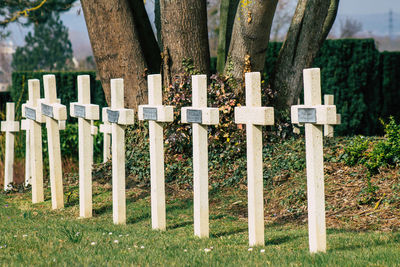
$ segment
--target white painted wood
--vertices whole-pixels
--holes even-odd
[[[271,107],[261,107],[261,76],[259,72],[245,73],[246,95],[246,107],[235,107],[235,123],[242,124],[246,124],[247,159],[248,193],[248,213],[249,243],[250,246],[259,246],[264,245],[265,240],[264,235],[263,179],[262,152],[262,125],[274,125],[274,109]]]
[[[119,116],[118,123],[111,123],[112,127],[112,182],[113,204],[113,220],[114,224],[126,224],[126,207],[125,184],[125,127],[129,124],[133,124],[133,110],[124,109],[124,88],[123,79],[111,79],[111,110],[120,112]],[[104,117],[104,119],[108,120],[107,116]],[[122,115],[124,118],[120,119]]]
[[[15,104],[10,102],[6,104],[6,121],[1,122],[1,131],[6,132],[5,143],[5,158],[4,187],[5,191],[13,181],[13,175],[14,155],[15,133],[19,131],[19,122],[14,121],[15,115]]]
[[[44,120],[43,116],[39,112],[38,108],[40,96],[40,81],[36,79],[28,80],[28,86],[29,100],[26,106],[34,110],[36,114],[36,120],[26,119],[29,121],[31,150],[30,151],[30,157],[32,176],[32,203],[39,203],[44,201],[43,175],[42,142],[42,129],[41,124]],[[25,113],[23,109],[23,114]]]
[[[31,184],[31,170],[30,149],[31,145],[30,142],[30,138],[29,121],[25,119],[26,120],[21,120],[21,130],[25,130],[25,137],[26,141],[25,146],[26,149],[25,154],[25,186],[27,186]]]
[[[323,139],[322,126],[309,123],[305,123],[306,147],[306,159],[307,181],[308,213],[309,239],[310,252],[313,253],[326,251],[326,235],[325,212],[324,180],[323,163]],[[321,105],[321,94],[320,69],[316,68],[312,69],[306,69],[303,71],[304,79],[304,101],[305,105],[314,106]]]
[[[54,117],[46,117],[46,124],[48,140],[49,162],[50,179],[52,200],[52,209],[59,209],[64,207],[62,172],[62,168],[60,144],[59,125],[59,121],[62,120],[62,121],[66,120],[66,107],[58,103],[57,104],[56,87],[56,81],[54,75],[43,75],[45,98],[43,102],[41,102],[53,107]]]
[[[98,120],[99,114],[99,106],[90,104],[90,75],[80,75],[78,78],[78,102],[69,104],[71,107],[70,112],[72,117],[76,117],[75,110],[75,106],[78,105],[84,108],[84,117],[78,117],[79,137],[79,193],[80,213],[80,217],[84,218],[88,218],[92,217],[92,176],[93,154],[93,145],[92,128],[96,126],[92,125],[94,119]]]
[[[107,162],[110,158],[111,154],[111,135],[112,131],[111,124],[107,121],[106,116],[106,108],[103,108],[102,111],[102,118],[103,124],[100,125],[100,132],[103,133],[103,163]]]

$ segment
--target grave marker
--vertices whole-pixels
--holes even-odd
[[[56,95],[56,81],[54,75],[43,75],[45,98],[40,101],[40,111],[46,118],[46,124],[48,140],[49,162],[50,179],[52,200],[52,209],[58,209],[64,207],[62,175],[62,168],[60,144],[60,140],[59,129],[60,131],[59,121],[65,121],[67,118],[67,113],[65,105],[60,104]]]
[[[106,120],[107,116],[106,111],[107,113],[107,108],[103,108],[102,111],[102,118],[103,124],[100,125],[100,132],[104,133],[103,134],[103,163],[107,162],[109,159],[111,155],[111,137],[112,129],[111,124]]]
[[[148,93],[149,105],[140,105],[138,115],[140,120],[149,120],[150,156],[151,184],[151,203],[152,225],[153,229],[166,230],[165,192],[164,163],[163,122],[173,122],[173,106],[162,106],[162,82],[160,74],[148,75]]]
[[[14,153],[15,133],[19,131],[19,121],[14,121],[15,115],[15,104],[10,102],[6,104],[6,121],[1,121],[1,131],[6,132],[5,143],[5,161],[4,184],[4,189],[5,191],[13,181],[13,171],[14,157]]]
[[[274,124],[274,107],[261,107],[261,76],[259,72],[245,73],[246,95],[246,107],[235,107],[235,123],[240,124],[246,124],[247,159],[248,193],[248,210],[249,244],[251,246],[264,245],[264,209],[263,205],[264,201],[263,194],[262,141],[262,126]]]
[[[92,217],[92,175],[93,153],[93,147],[92,126],[92,122],[99,119],[99,106],[97,105],[90,104],[90,75],[78,75],[78,102],[74,103],[70,103],[70,113],[71,117],[78,117],[79,137],[79,193],[80,217],[87,218]]]
[[[28,82],[28,89],[29,99],[26,104],[22,104],[22,116],[26,118],[28,122],[30,131],[30,152],[29,159],[31,171],[32,181],[31,179],[32,189],[32,203],[38,203],[44,201],[43,184],[43,176],[42,141],[42,132],[41,123],[45,123],[45,119],[40,112],[39,103],[40,105],[40,81],[36,79],[29,79]]]
[[[192,123],[193,147],[193,169],[194,173],[193,177],[194,195],[194,231],[196,236],[201,237],[209,237],[209,214],[208,191],[208,138],[207,125],[217,125],[219,122],[219,112],[218,108],[207,108],[207,75],[194,75],[192,78],[192,107],[183,107],[181,111],[181,123]]]
[[[324,125],[324,136],[329,137],[334,137],[334,129],[332,125],[328,125]],[[334,105],[334,95],[324,95],[324,104],[327,105]],[[341,116],[342,115],[338,114],[335,116],[337,117],[336,121],[333,125],[337,125],[341,124]]]
[[[134,122],[134,111],[131,109],[124,109],[124,88],[123,79],[111,79],[111,108],[106,108],[102,119],[111,123],[112,131],[112,184],[113,206],[113,218],[114,224],[126,224],[126,207],[125,184],[125,129],[127,125],[132,125]]]
[[[316,68],[312,69],[306,69],[303,71],[304,81],[304,105],[296,105],[291,107],[291,117],[292,123],[305,123],[306,153],[307,189],[309,239],[310,253],[326,252],[326,236],[325,213],[324,179],[323,164],[323,142],[322,125],[336,123],[337,118],[336,113],[336,106],[332,105],[321,105],[321,94],[320,69]],[[311,121],[303,118],[302,113],[304,109],[312,110],[315,114],[315,120]]]
[[[29,122],[26,118],[25,120],[21,120],[21,130],[25,130],[26,143],[25,145],[26,149],[25,156],[25,186],[27,186],[31,184],[31,174],[30,147],[30,137]]]

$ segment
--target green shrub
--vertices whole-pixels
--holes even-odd
[[[348,166],[353,166],[359,163],[365,162],[366,152],[369,146],[369,141],[366,137],[362,136],[356,136],[350,143],[347,147],[344,148],[344,152],[342,156],[341,157]]]

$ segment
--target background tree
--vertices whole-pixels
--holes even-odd
[[[350,38],[356,36],[356,34],[362,31],[362,23],[354,19],[348,18],[347,17],[344,23],[341,20],[340,27],[340,37],[343,38]]]
[[[71,43],[68,37],[68,29],[63,24],[58,15],[53,15],[47,19],[45,23],[39,23],[35,25],[33,33],[29,32],[25,38],[25,47],[18,47],[13,55],[12,64],[12,68],[15,70],[62,70],[68,68],[68,64],[72,63],[73,52]]]

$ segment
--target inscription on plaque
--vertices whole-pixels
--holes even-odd
[[[108,122],[113,123],[118,123],[119,115],[119,111],[115,111],[107,109],[107,112]]]
[[[85,106],[77,105],[75,105],[74,108],[74,113],[75,117],[85,118],[86,117],[86,113]]]
[[[36,120],[36,111],[33,109],[26,107],[25,108],[25,116],[27,119]]]
[[[299,108],[298,111],[298,119],[299,123],[315,123],[317,122],[316,115],[316,109],[314,108]]]
[[[196,110],[188,109],[187,112],[187,122],[192,123],[202,123],[202,111],[200,110]]]
[[[42,111],[43,115],[47,116],[52,118],[53,116],[53,107],[42,103],[41,106]]]
[[[143,119],[146,120],[152,120],[156,121],[157,119],[157,108],[153,108],[143,107]]]

